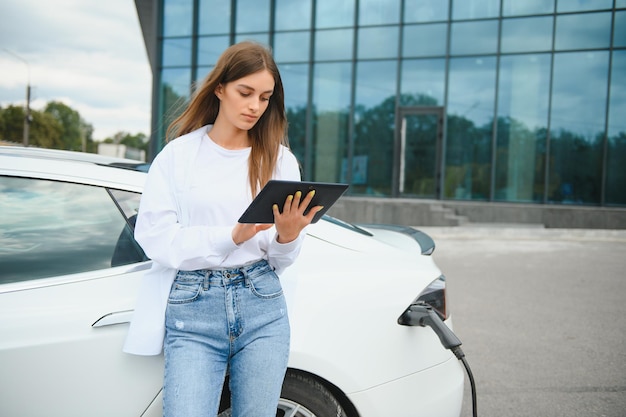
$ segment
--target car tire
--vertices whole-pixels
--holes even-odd
[[[277,417],[280,417],[285,415],[297,417],[348,417],[340,403],[333,393],[312,376],[294,371],[288,369],[284,381],[278,408]]]
[[[276,415],[278,417],[290,416],[291,417],[349,417],[346,413],[338,400],[332,392],[310,375],[297,372],[292,370],[288,370],[285,377]],[[227,390],[228,384],[226,384],[223,396],[223,404],[217,417],[230,417],[232,416],[228,398],[230,394]]]

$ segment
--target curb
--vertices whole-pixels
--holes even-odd
[[[626,230],[598,229],[567,229],[545,228],[541,225],[482,224],[469,223],[461,226],[439,227],[427,227],[415,226],[413,227],[428,234],[435,239],[447,238],[460,239],[487,239],[510,240],[560,240],[626,242]]]

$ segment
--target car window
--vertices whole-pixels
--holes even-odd
[[[147,260],[148,259],[139,245],[134,238],[134,229],[140,202],[141,194],[126,191],[109,189],[109,192],[126,218],[127,224],[121,233],[116,246],[111,263],[114,266],[122,265]]]
[[[112,189],[108,189],[109,192],[124,215],[131,223],[134,228],[134,219],[136,218],[138,211],[141,197],[141,193],[137,193]]]
[[[127,220],[105,188],[78,184],[36,179],[8,177],[0,177],[0,283],[16,282],[103,269],[146,260],[144,253],[133,238],[133,223]],[[125,200],[131,200],[127,194]],[[136,194],[137,202],[140,194]]]

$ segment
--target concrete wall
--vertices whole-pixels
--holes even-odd
[[[564,205],[523,204],[454,201],[353,197],[343,197],[327,212],[332,216],[353,223],[387,223],[414,226],[457,226],[469,223],[500,223],[536,225],[551,228],[622,229],[626,229],[626,208],[587,207]]]

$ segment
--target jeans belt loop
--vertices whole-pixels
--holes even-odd
[[[242,266],[239,270],[244,279],[244,286],[247,288],[249,288],[249,281],[248,270],[248,266]]]
[[[210,279],[211,271],[209,270],[205,270],[204,273],[203,287],[204,291],[208,291],[210,287]]]

